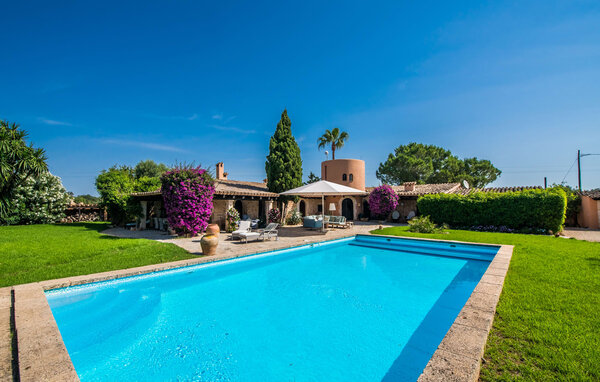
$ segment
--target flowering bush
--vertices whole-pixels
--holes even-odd
[[[279,209],[278,208],[274,208],[270,210],[268,214],[268,222],[271,223],[277,223],[280,221],[281,217],[281,213]]]
[[[7,214],[6,221],[10,224],[44,224],[58,222],[65,216],[64,212],[71,198],[63,186],[60,178],[48,172],[46,172],[36,177],[29,177],[19,186],[14,190],[14,197],[11,204],[13,209]]]
[[[226,212],[226,232],[233,232],[237,227],[237,225],[240,220],[240,216],[238,210],[234,208],[229,208]]]
[[[377,187],[370,193],[368,201],[370,210],[372,214],[381,218],[385,219],[398,205],[399,197],[390,186],[386,185],[381,186]]]
[[[199,167],[196,168],[180,166],[164,173],[161,177],[163,199],[169,226],[179,235],[196,235],[206,229],[213,209],[212,201],[214,192],[213,180],[206,170]]]

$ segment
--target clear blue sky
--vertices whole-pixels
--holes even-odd
[[[193,161],[209,167],[222,160],[232,179],[262,181],[269,140],[284,107],[289,110],[293,132],[301,148],[305,177],[310,170],[318,174],[325,154],[316,147],[317,137],[327,128],[337,126],[349,132],[350,140],[338,156],[365,159],[368,185],[378,184],[375,174],[378,165],[398,145],[414,141],[444,146],[460,157],[488,158],[504,172],[494,186],[541,185],[546,175],[550,183],[562,181],[578,151],[600,153],[600,1],[484,2],[424,2],[408,1],[366,2],[333,1],[273,2],[139,2],[135,4],[81,1],[5,2],[1,5],[0,116],[27,129],[34,144],[47,150],[50,168],[75,194],[95,193],[94,180],[98,172],[115,164],[134,164],[146,158],[170,164],[176,161]],[[600,187],[600,155],[582,158],[584,188]],[[575,166],[565,180],[576,185]]]

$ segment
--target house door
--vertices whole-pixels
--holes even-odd
[[[303,217],[306,216],[306,204],[304,200],[301,200],[299,204],[299,211],[300,213]]]
[[[346,220],[352,220],[354,219],[354,215],[353,202],[351,199],[347,198],[342,201],[342,216],[346,217]]]
[[[243,218],[243,204],[241,200],[236,200],[234,204],[234,207],[238,212],[240,216],[240,218]]]

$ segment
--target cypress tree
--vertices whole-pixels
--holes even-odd
[[[265,166],[267,178],[267,186],[270,191],[279,193],[302,185],[302,163],[300,150],[292,134],[291,127],[291,122],[285,109],[278,124],[274,134],[270,139],[269,152]],[[296,199],[281,197],[282,201]]]

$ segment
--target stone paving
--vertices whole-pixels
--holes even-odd
[[[576,228],[568,227],[563,230],[561,236],[572,238],[589,241],[600,242],[600,230],[594,230],[582,228]]]
[[[216,255],[210,259],[218,259],[234,257],[247,254],[263,252],[305,244],[351,236],[358,234],[367,234],[371,231],[378,228],[380,224],[373,222],[355,222],[355,226],[344,229],[331,229],[323,233],[317,230],[310,230],[300,226],[282,227],[278,229],[279,240],[251,241],[244,243],[238,240],[231,240],[229,234],[221,232]],[[120,228],[113,228],[102,232],[109,235],[126,238],[145,238],[174,244],[193,254],[202,255],[200,244],[201,236],[190,238],[179,238],[157,231],[148,230],[144,231],[131,231]],[[382,227],[389,227],[397,224],[385,223]]]

